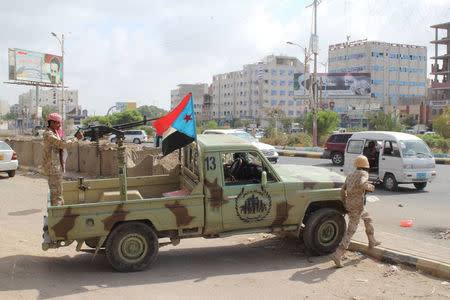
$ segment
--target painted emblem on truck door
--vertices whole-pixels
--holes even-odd
[[[235,200],[235,208],[237,216],[244,222],[248,223],[251,222],[257,222],[263,220],[269,213],[271,209],[272,205],[272,200],[270,195],[267,191],[263,189],[259,190],[253,190],[245,191],[243,187],[240,193]]]

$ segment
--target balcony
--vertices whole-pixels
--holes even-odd
[[[436,82],[432,81],[431,86],[431,88],[436,89],[445,89],[449,88],[450,90],[450,82]]]

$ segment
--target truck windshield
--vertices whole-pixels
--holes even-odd
[[[251,142],[257,142],[257,141],[253,136],[248,133],[244,132],[236,132],[231,134],[247,140]]]
[[[416,157],[420,158],[421,157],[429,157],[429,158],[433,157],[431,152],[427,145],[421,140],[400,140],[399,143],[403,156],[409,158]]]

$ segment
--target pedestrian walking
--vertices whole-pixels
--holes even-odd
[[[50,191],[51,206],[64,205],[64,200],[62,194],[62,177],[65,170],[65,156],[64,149],[77,141],[75,138],[65,141],[61,128],[61,123],[62,119],[60,115],[56,113],[51,113],[48,117],[47,121],[48,125],[43,135],[44,141],[44,146],[42,160],[44,172],[48,177],[48,183]],[[76,138],[79,140],[83,138],[82,132],[78,132]]]
[[[370,167],[369,162],[366,156],[360,155],[356,158],[354,165],[357,169],[348,175],[341,190],[342,200],[348,213],[349,219],[347,230],[340,244],[335,252],[330,257],[335,263],[337,267],[342,267],[341,258],[345,251],[348,247],[351,239],[357,229],[360,219],[364,220],[365,230],[369,243],[369,248],[373,248],[381,243],[374,238],[374,228],[372,224],[372,219],[368,213],[364,208],[365,191],[373,192],[375,188],[372,184],[368,183],[369,176],[368,171]]]

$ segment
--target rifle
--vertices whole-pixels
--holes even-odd
[[[82,131],[85,137],[92,141],[97,141],[104,136],[108,134],[115,134],[119,138],[124,138],[124,130],[130,129],[134,127],[145,125],[151,121],[157,120],[158,118],[147,119],[144,115],[144,120],[127,123],[120,124],[111,126],[103,125],[89,125],[83,129],[79,127],[75,135],[76,136],[78,132]]]

